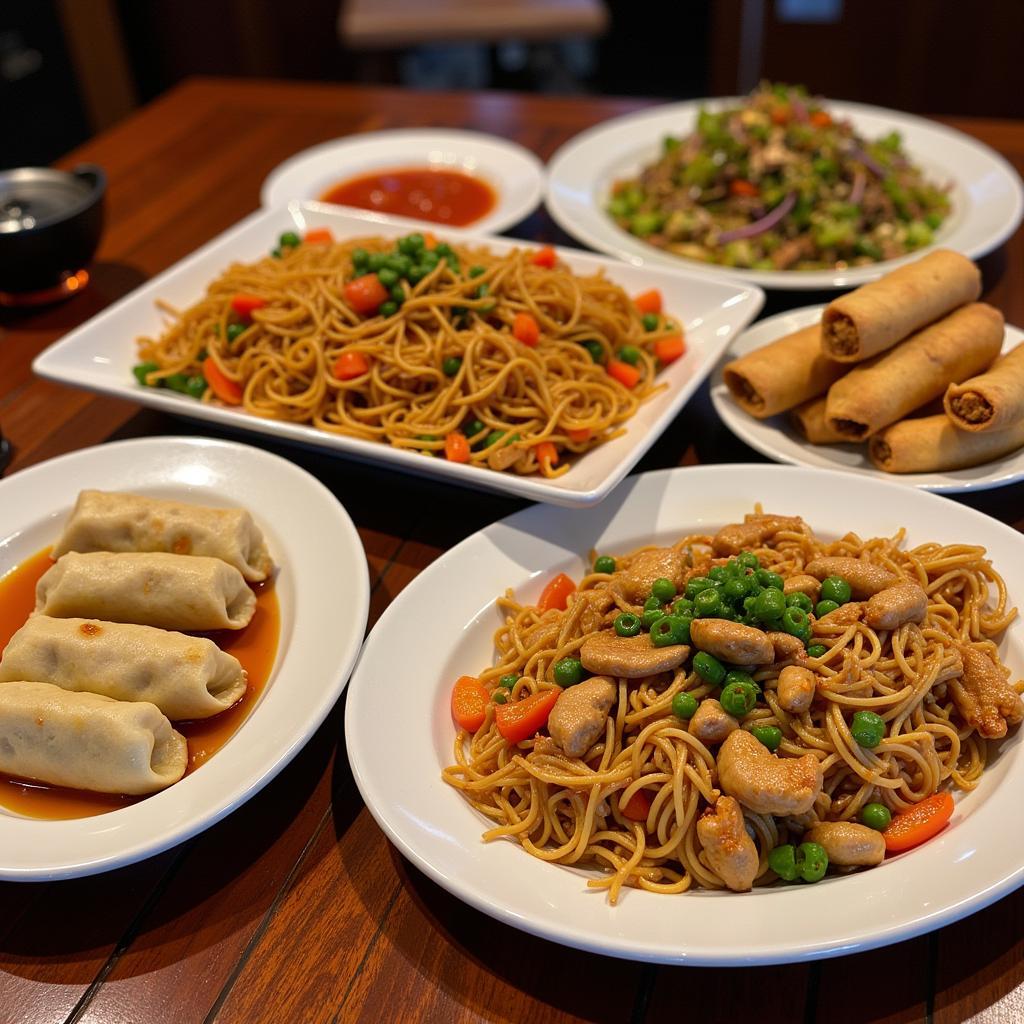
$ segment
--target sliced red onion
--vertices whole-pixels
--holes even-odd
[[[866,176],[859,167],[855,173],[850,195],[849,202],[854,205],[859,205],[863,198],[866,186]]]
[[[738,240],[752,238],[771,230],[791,211],[796,201],[796,192],[788,194],[775,208],[762,218],[742,227],[721,233],[717,239],[717,243],[726,243]]]
[[[887,173],[886,169],[866,152],[858,147],[854,147],[850,152],[851,156],[862,163],[869,170],[875,175],[880,178],[886,177]]]

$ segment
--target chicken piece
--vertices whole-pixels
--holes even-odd
[[[740,727],[737,719],[728,714],[716,699],[706,699],[701,701],[697,710],[689,721],[688,732],[707,746],[720,744],[735,730]]]
[[[511,444],[498,448],[487,457],[489,467],[494,470],[503,471],[510,468],[516,463],[525,457],[526,451]]]
[[[687,645],[653,646],[649,636],[643,633],[630,637],[621,637],[610,631],[604,631],[587,638],[580,650],[580,661],[588,671],[617,678],[638,679],[675,669],[687,659],[691,648]]]
[[[580,613],[579,623],[580,631],[584,633],[591,633],[599,630],[603,627],[605,614],[614,604],[614,597],[605,589],[598,590],[591,589],[576,592],[572,599],[575,607],[575,602],[582,602],[584,607]]]
[[[798,529],[804,524],[799,516],[788,516],[753,514],[746,516],[743,523],[730,524],[720,529],[713,539],[712,546],[716,555],[725,556],[734,556],[744,550],[758,547],[782,530]]]
[[[847,821],[819,823],[804,835],[804,841],[817,843],[825,849],[831,864],[838,866],[875,866],[884,860],[886,846],[881,833],[864,825]]]
[[[759,858],[756,846],[746,830],[742,811],[737,801],[728,796],[720,796],[713,809],[709,807],[697,822],[697,831],[708,865],[725,883],[730,890],[737,892],[749,891],[757,874]]]
[[[986,654],[970,646],[961,644],[958,648],[963,664],[963,676],[950,681],[954,700],[967,722],[985,738],[999,738],[1005,736],[1008,726],[1019,723],[1024,715],[1021,697],[1007,681],[1002,672]]]
[[[548,718],[548,730],[552,739],[557,743],[568,757],[581,758],[604,732],[610,709],[617,696],[618,688],[608,676],[595,676],[578,684],[566,688],[559,696]]]
[[[817,603],[820,593],[820,581],[808,574],[797,574],[784,580],[784,594],[787,596],[794,593],[802,593],[809,597],[813,603]]]
[[[850,601],[817,620],[819,622],[830,625],[838,625],[847,626],[859,621],[864,617],[866,606],[864,602]]]
[[[748,666],[771,664],[774,659],[774,647],[763,630],[724,619],[706,618],[692,620],[690,627],[690,638],[695,647],[721,660],[735,665]]]
[[[878,630],[894,630],[909,622],[918,623],[923,622],[927,614],[928,600],[926,592],[917,583],[906,581],[886,588],[873,595],[868,601],[864,615],[864,621],[872,628]]]
[[[867,598],[900,581],[898,576],[884,568],[861,559],[836,556],[838,557],[822,557],[813,560],[805,566],[806,573],[822,580],[830,576],[839,576],[849,584],[855,598]]]
[[[775,663],[791,660],[800,661],[805,658],[806,651],[803,642],[797,637],[791,634],[780,631],[770,631],[765,635],[773,647]]]
[[[802,714],[810,708],[816,692],[817,678],[814,672],[803,666],[789,665],[783,668],[778,678],[777,693],[780,704],[784,710],[793,714]]]
[[[822,788],[822,772],[818,759],[811,753],[799,758],[781,758],[772,753],[746,730],[738,729],[729,735],[719,750],[717,761],[720,785],[723,791],[739,800],[745,807],[756,813],[786,816],[803,814],[811,810]]]
[[[673,582],[678,590],[682,590],[685,584],[685,559],[682,553],[672,548],[655,548],[638,553],[633,559],[629,566],[619,574],[619,582],[622,592],[626,599],[635,604],[642,604],[650,594],[653,582],[660,578],[666,578]]]

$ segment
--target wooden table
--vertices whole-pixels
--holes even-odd
[[[711,1021],[805,1022],[1024,1021],[1024,891],[944,931],[887,949],[809,964],[728,970],[656,967],[588,955],[529,937],[468,908],[422,876],[392,849],[358,798],[341,739],[344,699],[307,747],[271,785],[228,819],[190,842],[135,866],[98,877],[47,884],[0,884],[0,1024],[196,1022],[417,1021]],[[67,158],[102,163],[110,176],[109,221],[89,290],[64,305],[30,314],[0,313],[0,424],[16,446],[13,470],[116,436],[211,433],[202,426],[33,379],[29,362],[50,342],[256,208],[261,179],[283,158],[320,140],[380,128],[433,125],[480,129],[518,140],[543,158],[580,129],[642,105],[635,101],[409,93],[354,88],[202,80],[187,83]],[[519,506],[507,500],[461,492],[459,516],[430,514],[453,494],[432,484],[287,447],[278,449],[334,488],[360,529],[373,581],[371,623],[416,574],[457,540]],[[640,470],[693,462],[749,461],[758,459],[717,421],[704,388],[643,460]],[[986,297],[1018,324],[1024,323],[1024,233],[984,262]],[[1024,171],[1024,122],[958,121],[960,127],[995,147]],[[972,497],[970,504],[1024,529],[1024,486]],[[530,238],[559,239],[548,220],[538,213],[524,227]],[[769,311],[805,302],[805,296],[772,296]]]

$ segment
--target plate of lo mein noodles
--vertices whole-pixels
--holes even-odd
[[[452,894],[503,922],[569,946],[630,959],[700,965],[769,964],[833,956],[893,943],[950,923],[1000,898],[1024,882],[1016,791],[1023,775],[1018,730],[1023,714],[1024,629],[1017,614],[1021,535],[971,509],[896,483],[795,467],[738,465],[655,472],[631,478],[597,509],[527,509],[478,532],[442,556],[400,594],[373,629],[350,685],[345,732],[355,779],[372,814],[401,852]]]
[[[753,320],[764,299],[759,289],[663,269],[644,270],[588,254],[313,203],[293,203],[283,209],[259,211],[65,337],[37,358],[33,369],[42,376],[188,416],[333,451],[410,473],[540,501],[579,506],[601,501],[648,449],[703,381],[731,338]]]

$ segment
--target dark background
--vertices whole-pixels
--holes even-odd
[[[747,91],[761,78],[803,83],[816,93],[928,114],[1024,117],[1024,98],[1019,69],[1024,31],[1024,4],[1017,0],[770,0],[579,0],[604,12],[604,31],[524,41],[494,25],[486,38],[433,39],[429,45],[366,45],[343,38],[339,28],[340,0],[4,0],[0,5],[0,108],[4,115],[0,167],[47,163],[190,75],[199,74],[405,85],[414,88],[488,88],[548,92],[687,98]],[[437,10],[446,0],[405,0],[412,10]],[[371,0],[341,0],[356,6]]]

